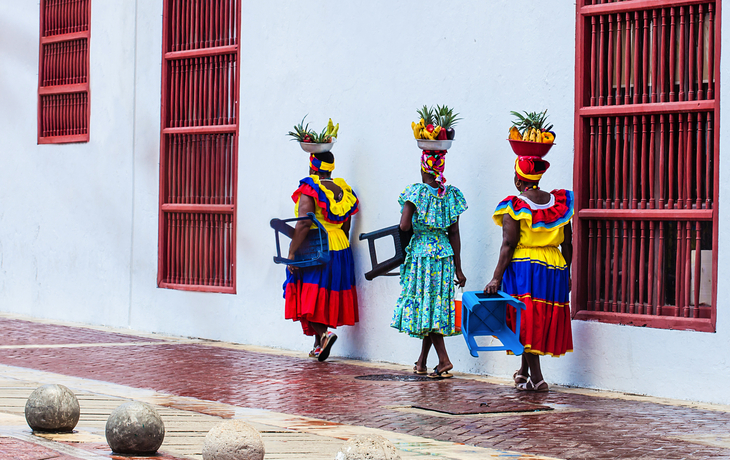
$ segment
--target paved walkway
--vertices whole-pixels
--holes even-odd
[[[480,459],[485,458],[640,459],[730,459],[730,407],[662,400],[615,393],[553,387],[548,394],[527,394],[515,391],[507,382],[467,375],[447,380],[418,379],[401,366],[360,362],[333,358],[322,364],[304,354],[230,344],[28,320],[0,314],[0,458],[38,459],[113,458],[102,437],[105,418],[117,404],[127,399],[143,400],[160,406],[168,431],[162,450],[168,458],[199,458],[204,434],[222,418],[240,418],[251,422],[263,433],[268,459],[291,458],[333,459],[343,440],[357,434],[376,433],[389,437],[399,449],[402,458]],[[31,434],[21,415],[26,395],[41,383],[63,383],[79,394],[84,414],[73,436],[43,438]]]

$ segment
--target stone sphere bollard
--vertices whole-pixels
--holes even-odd
[[[78,422],[80,415],[80,407],[77,399],[73,392],[63,385],[49,384],[38,388],[31,393],[25,405],[25,419],[32,430],[36,431],[59,432],[71,432]]]
[[[151,454],[157,451],[163,442],[165,434],[164,423],[155,409],[151,406],[142,402],[132,401],[123,404],[116,408],[108,418],[105,431],[107,441],[113,452],[123,454]]]
[[[335,460],[401,460],[395,447],[390,441],[383,437],[378,435],[361,435],[351,438],[345,442],[336,455]]]
[[[204,460],[263,460],[265,452],[263,441],[258,431],[250,425],[243,421],[239,420],[229,420],[218,424],[211,429],[206,436],[203,447],[202,454]]]

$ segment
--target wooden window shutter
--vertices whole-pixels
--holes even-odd
[[[90,0],[40,0],[40,38],[38,106],[38,144],[82,142],[89,142],[89,53],[90,27]]]
[[[214,292],[235,293],[237,156],[238,146],[239,56],[240,0],[164,0],[162,94],[162,122],[160,164],[160,201],[159,226],[158,286],[168,288]]]
[[[720,1],[635,0],[619,1],[579,0],[577,7],[576,64],[575,168],[576,212],[575,226],[576,264],[573,270],[573,309],[575,318],[649,327],[706,331],[715,331],[718,240],[719,81]]]

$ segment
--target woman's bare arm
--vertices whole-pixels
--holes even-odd
[[[306,237],[311,226],[312,222],[309,220],[302,220],[297,222],[289,249],[288,259],[294,259],[294,254]],[[296,217],[305,217],[309,212],[314,213],[315,209],[314,199],[308,195],[301,194],[299,199],[298,216]]]
[[[564,239],[561,245],[561,252],[566,262],[568,272],[569,276],[569,290],[572,290],[572,284],[571,267],[573,251],[572,240],[572,227],[570,222],[564,228]]]
[[[504,273],[511,262],[515,249],[519,241],[519,223],[510,216],[504,214],[502,223],[503,231],[503,239],[500,251],[498,262],[494,272],[492,280],[485,286],[484,293],[496,293],[501,286],[502,280]]]
[[[416,210],[415,206],[411,201],[406,201],[403,207],[400,223],[400,229],[405,232],[411,230],[412,226],[412,218]]]
[[[458,286],[464,287],[466,282],[466,278],[462,271],[461,265],[460,252],[461,248],[459,227],[458,220],[448,228],[448,236],[454,255],[455,272],[457,279]]]
[[[349,233],[351,226],[351,217],[347,217],[349,218],[342,224],[341,228],[342,230],[345,234],[349,241]]]

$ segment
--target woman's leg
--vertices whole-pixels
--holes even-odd
[[[428,356],[432,343],[431,336],[427,334],[422,340],[422,344],[421,353],[416,363],[415,371],[422,372],[427,371],[427,360]]]
[[[521,356],[521,365],[514,376],[514,380],[516,384],[521,384],[526,383],[530,375],[529,370],[529,365],[527,356],[531,354],[527,353],[523,353]]]
[[[447,352],[445,346],[443,335],[431,332],[429,336],[438,355],[439,359],[439,363],[436,369],[438,373],[444,372],[454,368],[450,360]]]
[[[543,391],[547,391],[547,383],[544,382],[543,374],[542,374],[540,366],[540,356],[536,354],[528,353],[524,353],[523,356],[525,356],[529,366],[530,380],[535,387],[534,388],[535,390],[542,389]]]
[[[327,332],[327,326],[323,324],[319,323],[311,322],[309,323],[311,327],[314,331],[315,331],[317,336],[318,334],[320,337],[323,333]]]

